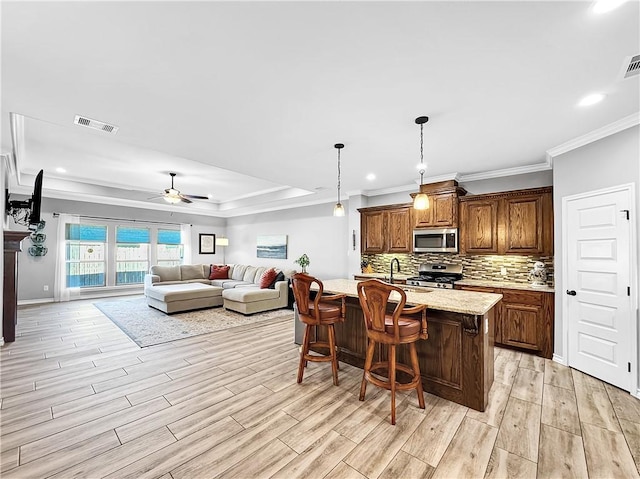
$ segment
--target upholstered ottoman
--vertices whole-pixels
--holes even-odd
[[[223,302],[222,293],[223,289],[219,287],[207,285],[200,283],[183,283],[178,284],[155,286],[148,287],[146,291],[148,305],[169,314],[184,311],[217,306],[221,306]]]

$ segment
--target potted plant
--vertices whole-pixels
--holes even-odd
[[[302,273],[306,273],[307,272],[306,268],[310,263],[309,257],[305,254],[302,254],[299,258],[294,261],[294,263],[296,263],[300,265],[302,269]]]

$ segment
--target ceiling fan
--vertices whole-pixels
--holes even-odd
[[[192,203],[191,199],[201,199],[206,200],[210,198],[207,196],[182,194],[180,191],[174,188],[174,179],[177,173],[171,172],[169,174],[171,177],[171,187],[164,190],[164,193],[159,196],[153,198],[162,198],[169,203],[174,204],[181,202]]]

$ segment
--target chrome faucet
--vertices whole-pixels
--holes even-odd
[[[390,284],[393,284],[393,269],[394,261],[397,265],[397,272],[399,273],[401,270],[400,264],[398,259],[397,258],[393,258],[391,261],[390,266]]]

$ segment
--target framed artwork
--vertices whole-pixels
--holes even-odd
[[[202,232],[199,236],[199,254],[215,254],[215,234],[202,234]]]
[[[257,236],[257,258],[287,259],[287,235],[271,235],[267,236]]]

